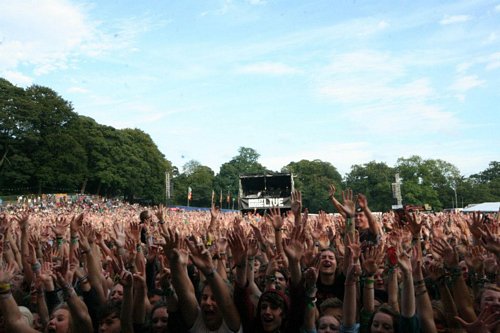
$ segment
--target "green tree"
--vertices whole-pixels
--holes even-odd
[[[304,208],[308,208],[310,212],[317,212],[320,210],[333,212],[333,207],[328,199],[329,195],[328,190],[330,184],[334,184],[339,192],[341,191],[342,177],[334,166],[330,163],[316,159],[312,161],[306,160],[302,160],[298,162],[291,162],[281,170],[284,172],[291,172],[295,177],[294,181],[296,189],[302,191],[302,203]]]
[[[210,207],[211,203],[211,198],[215,176],[213,170],[206,166],[201,165],[198,161],[193,160],[186,163],[183,167],[183,173],[174,178],[174,203],[181,205],[186,205],[187,201],[188,188],[192,188],[192,199],[190,203],[191,206],[200,207]]]
[[[220,170],[215,179],[215,189],[217,192],[222,191],[224,195],[229,192],[232,198],[237,195],[239,187],[239,177],[241,174],[252,173],[266,173],[268,170],[258,162],[259,155],[253,148],[241,147],[238,150],[238,155],[234,157],[228,162],[224,163],[220,168]]]
[[[403,200],[404,203],[417,205],[430,204],[434,210],[440,210],[454,205],[454,189],[457,189],[461,177],[458,169],[454,165],[438,159],[436,160],[431,159],[425,160],[418,156],[413,156],[409,158],[399,158],[397,162],[396,168],[403,180],[402,190]]]
[[[351,167],[351,171],[346,175],[345,182],[347,188],[351,188],[354,193],[362,193],[366,195],[370,208],[374,211],[387,211],[395,201],[392,196],[392,189],[391,185],[394,179],[395,174],[394,169],[382,162],[377,162],[373,161],[362,165],[355,165]]]

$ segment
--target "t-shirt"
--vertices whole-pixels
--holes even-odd
[[[202,313],[200,308],[198,308],[198,313],[194,325],[193,323],[193,327],[188,330],[188,332],[193,333],[243,333],[242,328],[240,324],[240,328],[236,331],[233,331],[229,328],[225,322],[226,321],[223,321],[221,326],[216,330],[212,331],[207,328],[204,322],[202,317]]]

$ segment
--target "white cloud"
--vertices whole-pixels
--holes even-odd
[[[446,15],[439,23],[442,25],[447,25],[451,24],[467,22],[467,21],[471,20],[472,17],[468,15],[451,15],[453,16]]]
[[[261,62],[263,63],[258,63],[242,66],[236,69],[236,73],[249,74],[260,74],[279,75],[283,75],[296,74],[300,72],[298,69],[292,67],[285,64],[280,63],[268,62]]]
[[[495,6],[495,10],[496,12],[500,12],[500,4],[499,4]]]
[[[127,48],[137,35],[160,25],[165,25],[165,21],[159,20],[155,21],[142,17],[118,21],[97,22],[89,19],[88,12],[90,8],[72,3],[66,0],[49,0],[43,1],[28,0],[24,1],[0,1],[0,29],[2,33],[0,47],[0,71],[14,70],[23,64],[26,72],[30,71],[37,76],[46,74],[59,69],[65,69],[75,64],[81,56],[98,57],[111,50]]]
[[[484,44],[490,44],[494,43],[497,39],[497,34],[495,32],[491,32],[488,36],[484,42]]]
[[[363,25],[357,33],[358,36],[366,37],[382,31],[389,27],[389,23],[385,20],[381,20],[372,24]]]
[[[13,84],[19,86],[28,86],[32,84],[33,80],[32,78],[21,73],[20,72],[7,70],[8,71],[0,72],[0,77],[2,77],[9,81]]]
[[[497,53],[492,54],[487,58],[486,63],[486,69],[488,70],[492,70],[500,68],[500,52],[495,52]]]
[[[84,94],[85,94],[89,92],[87,89],[80,87],[74,86],[69,88],[68,87],[67,92],[71,93]]]
[[[265,0],[247,0],[248,3],[252,5],[264,5],[268,2]]]
[[[474,88],[479,87],[485,84],[485,80],[480,80],[477,75],[468,75],[466,76],[462,76],[457,78],[453,83],[450,88],[452,90],[456,91],[460,93],[463,93]]]
[[[220,16],[227,14],[233,6],[233,1],[231,0],[224,0],[222,5],[220,8],[213,10],[206,11],[201,13],[200,16],[207,16],[211,15]]]

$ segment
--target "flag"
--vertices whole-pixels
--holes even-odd
[[[226,200],[229,205],[230,202],[230,195],[229,190],[227,196]]]
[[[191,201],[192,199],[192,188],[190,187],[188,187],[188,201]]]
[[[215,197],[215,192],[216,191],[212,190],[211,203],[213,206]]]
[[[223,201],[222,196],[222,190],[220,190],[220,201],[219,199],[220,203],[220,208],[222,208],[222,199]]]

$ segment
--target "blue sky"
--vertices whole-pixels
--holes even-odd
[[[454,164],[466,175],[484,170],[489,162],[500,158],[500,1],[428,1],[178,0],[132,1],[0,0],[0,76],[22,87],[37,84],[51,87],[72,103],[76,112],[117,128],[136,127],[148,132],[167,158],[180,168],[188,161],[194,159],[218,172],[220,165],[235,156],[239,146],[253,147],[261,154],[260,162],[273,171],[300,159],[319,159],[331,162],[344,175],[352,165],[376,160],[394,165],[397,158],[416,154],[426,158],[439,158]]]

